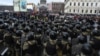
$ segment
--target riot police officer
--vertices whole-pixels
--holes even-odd
[[[56,56],[57,54],[57,50],[56,45],[57,47],[56,43],[57,39],[57,33],[55,31],[51,31],[49,35],[49,41],[48,41],[44,44],[45,48],[44,55],[49,56]]]
[[[100,30],[93,30],[92,33],[93,39],[91,43],[92,47],[94,49],[93,52],[94,50],[94,55],[95,55],[99,56],[100,44],[99,45],[100,41]]]

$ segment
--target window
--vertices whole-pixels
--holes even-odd
[[[82,6],[84,6],[84,3],[82,3]]]
[[[96,14],[96,9],[95,12]]]
[[[91,6],[93,6],[93,3],[91,3]]]
[[[79,13],[79,8],[78,11]]]
[[[90,13],[92,13],[92,10],[90,10]]]
[[[89,5],[87,2],[87,7]]]
[[[74,11],[75,13],[75,8]]]
[[[78,3],[78,6],[80,6],[80,3]]]
[[[100,11],[99,12],[100,14]]]
[[[74,6],[76,6],[76,3],[74,3]]]
[[[70,7],[72,5],[71,1],[70,3]]]
[[[88,10],[86,10],[86,13],[88,13]]]
[[[84,11],[85,10],[82,10],[82,14]]]
[[[97,6],[97,3],[94,5]]]
[[[71,9],[68,11],[71,12]]]

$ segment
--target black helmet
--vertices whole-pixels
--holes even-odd
[[[78,38],[79,42],[83,44],[87,42],[87,40],[86,36],[79,36]]]
[[[16,33],[17,36],[22,36],[22,30],[17,30]]]
[[[63,31],[61,30],[63,30],[63,26],[59,26],[59,30]]]
[[[91,45],[89,44],[85,44],[82,46],[82,50],[83,54],[88,55],[92,54],[93,51]]]
[[[24,32],[29,32],[30,31],[30,27],[28,26],[27,25],[24,29]]]
[[[14,31],[14,27],[13,26],[9,26],[8,29],[8,31],[13,32]]]
[[[78,23],[75,27],[75,28],[80,30],[81,28],[81,27]]]
[[[33,28],[34,27],[32,23],[30,23],[29,27],[30,25],[30,28]]]
[[[64,40],[68,40],[69,34],[66,32],[62,32],[62,36]]]
[[[28,41],[34,40],[34,33],[32,32],[30,33],[29,33],[27,37],[28,37]]]
[[[42,29],[41,28],[37,28],[37,30],[36,28],[37,34],[41,34],[42,33]]]
[[[69,29],[73,30],[71,29],[73,29],[73,25],[69,25],[69,27],[68,25]]]
[[[37,26],[38,24],[38,22],[36,21],[34,21],[34,25]]]
[[[62,26],[65,26],[65,23],[62,23]]]
[[[22,25],[23,29],[26,25],[24,22]]]
[[[65,25],[63,28],[64,33],[65,32],[69,31],[66,29],[68,29]]]
[[[23,20],[19,20],[19,23],[23,23],[24,21]]]
[[[48,36],[51,30],[49,28],[46,32],[46,33]]]
[[[9,21],[7,20],[5,20],[4,23],[9,23]]]
[[[100,36],[100,30],[93,30],[92,33],[93,36]]]
[[[0,24],[3,24],[3,20],[1,18],[0,20]]]
[[[57,29],[58,30],[56,26],[55,28],[54,26],[53,31],[56,31],[57,33]]]
[[[51,31],[50,33],[50,37],[52,40],[56,40],[57,38],[57,33],[55,31]]]
[[[16,23],[15,22],[14,27],[17,27],[18,25],[18,23]]]
[[[87,27],[85,26],[84,25],[81,29],[82,32],[86,32],[87,31]]]
[[[4,27],[7,28],[10,26],[6,23],[4,23]]]
[[[38,24],[38,28],[42,28],[43,25],[42,24]]]
[[[58,27],[58,24],[55,24],[55,27]]]
[[[51,22],[49,19],[48,24],[51,25],[52,21]]]
[[[87,29],[90,30],[92,30],[93,27],[91,25],[87,25]]]
[[[49,25],[45,23],[44,26],[45,27],[47,27]]]
[[[96,28],[98,28],[99,31],[100,29],[100,25]]]

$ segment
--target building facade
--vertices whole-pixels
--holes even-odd
[[[100,14],[100,0],[65,0],[65,5],[64,12],[67,13],[80,14]]]
[[[57,13],[62,12],[63,14],[64,10],[64,3],[62,2],[51,2],[53,3],[49,3],[48,6],[48,10],[52,12]]]
[[[35,4],[33,3],[27,3],[27,11],[33,13],[31,12],[36,13],[37,12],[37,8]]]
[[[40,0],[40,4],[46,4],[46,0]]]
[[[40,0],[40,4],[38,5],[39,11],[39,13],[43,14],[41,13],[46,13],[48,10],[47,3],[46,5],[46,0]]]
[[[9,5],[10,6],[6,5],[0,5],[0,12],[4,12],[8,11],[9,12],[13,12],[13,6]]]

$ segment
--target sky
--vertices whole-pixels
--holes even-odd
[[[13,0],[0,0],[0,5],[13,5]],[[40,3],[40,0],[27,0],[28,3],[33,3],[37,4]],[[47,3],[54,2],[64,2],[64,0],[47,0]]]

